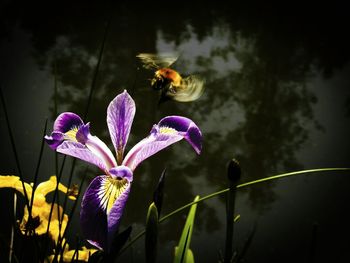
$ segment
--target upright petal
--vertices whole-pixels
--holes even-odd
[[[118,228],[120,221],[130,190],[132,179],[132,173],[129,168],[122,166],[111,169],[110,173],[114,176],[108,176],[104,175],[96,177],[89,185],[83,197],[80,215],[81,227],[84,235],[91,244],[101,249],[108,251],[110,244],[115,233]]]
[[[202,138],[201,133],[199,129],[194,122],[187,118],[179,116],[170,116],[161,120],[158,125],[154,125],[149,136],[141,141],[132,148],[123,161],[123,165],[127,166],[133,171],[142,161],[151,156],[159,151],[180,140],[184,138],[188,141],[197,153],[198,154],[200,153],[202,145],[201,144]]]
[[[136,109],[134,100],[131,97],[126,90],[114,98],[109,105],[107,111],[107,122],[111,138],[117,154],[117,159],[119,165],[123,158],[123,154],[128,138],[132,124]]]

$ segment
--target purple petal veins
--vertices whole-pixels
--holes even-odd
[[[101,159],[96,157],[96,155],[92,152],[84,145],[80,143],[76,142],[69,141],[65,141],[56,148],[57,152],[71,156],[77,158],[95,165],[104,171],[108,171],[109,168],[107,167],[106,163],[101,160]]]
[[[136,109],[134,100],[131,97],[125,90],[123,93],[119,94],[116,98],[112,100],[108,107],[107,112],[107,122],[111,138],[117,154],[117,158],[118,164],[121,164],[123,158],[123,154],[129,135],[135,113]]]
[[[197,153],[199,154],[201,150],[201,144],[202,138],[201,133],[199,129],[194,122],[187,118],[179,116],[169,116],[161,120],[158,125],[154,125],[148,137],[141,141],[132,148],[126,156],[123,162],[124,165],[129,167],[133,172],[139,164],[144,160],[149,157],[161,150],[178,141],[184,138],[188,141]]]
[[[114,177],[104,175],[96,177],[90,184],[84,195],[81,209],[80,218],[82,230],[85,236],[91,244],[108,251],[114,235],[118,228],[129,193],[132,180],[132,172],[128,167],[120,166],[121,167],[112,168],[110,172]]]
[[[71,112],[67,112],[59,115],[55,121],[54,126],[54,130],[50,136],[45,136],[46,141],[50,147],[58,152],[78,158],[96,165],[104,171],[106,172],[111,168],[117,165],[115,158],[109,148],[97,137],[90,134],[90,123],[84,124],[79,116]]]

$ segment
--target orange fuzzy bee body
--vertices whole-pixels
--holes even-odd
[[[161,99],[162,101],[170,99],[182,102],[186,102],[193,101],[197,99],[202,95],[204,82],[201,78],[195,75],[191,75],[187,77],[183,78],[178,72],[170,67],[177,59],[176,57],[172,56],[159,56],[152,54],[143,53],[136,56],[142,61],[145,68],[150,69],[156,69],[154,76],[151,80],[151,87],[156,90],[161,90]]]
[[[175,87],[179,87],[182,81],[182,78],[178,72],[172,69],[168,68],[161,68],[156,71],[154,77],[151,81],[151,85],[154,89],[158,90],[163,88],[168,85],[171,85]]]

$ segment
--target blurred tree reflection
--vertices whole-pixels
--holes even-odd
[[[171,168],[167,181],[164,212],[169,211],[191,200],[197,192],[196,185],[192,185],[188,177],[201,177],[210,192],[225,187],[226,162],[233,157],[239,160],[243,168],[243,180],[247,181],[285,171],[302,168],[295,155],[308,138],[306,127],[310,125],[320,128],[312,113],[312,105],[317,102],[315,96],[308,90],[307,85],[315,67],[328,76],[349,61],[348,41],[343,38],[345,23],[342,9],[323,9],[317,13],[290,4],[289,8],[296,16],[290,16],[276,6],[272,9],[262,4],[253,9],[238,4],[228,6],[189,2],[180,9],[167,9],[159,3],[121,3],[113,5],[100,3],[77,5],[61,4],[44,13],[32,3],[20,5],[20,13],[14,2],[10,2],[7,7],[8,13],[4,19],[9,27],[14,25],[13,20],[18,19],[24,29],[31,32],[38,64],[43,67],[49,66],[54,76],[55,69],[59,87],[58,100],[59,112],[68,110],[83,115],[107,19],[112,12],[112,20],[88,118],[92,125],[92,132],[104,141],[109,141],[105,118],[107,105],[113,97],[124,89],[128,89],[135,99],[137,111],[127,149],[148,134],[152,124],[165,115],[176,114],[190,117],[204,130],[204,151],[200,157],[187,153],[189,149],[183,145],[177,145],[163,153],[153,157],[139,168],[135,175],[133,189],[123,222],[143,222],[153,189],[165,164]],[[150,89],[148,79],[152,74],[141,69],[134,56],[140,52],[156,52],[162,50],[162,44],[182,53],[179,70],[184,73],[188,70],[202,74],[207,79],[205,95],[199,100],[190,104],[169,103],[157,107],[158,95]],[[252,204],[262,211],[276,198],[271,184],[247,190]],[[211,231],[217,228],[218,220],[210,206],[200,210],[199,225]],[[323,20],[326,11],[339,13],[334,20]],[[174,234],[180,232],[181,224],[177,224]],[[203,221],[211,223],[202,226]],[[52,106],[52,119],[55,118]]]

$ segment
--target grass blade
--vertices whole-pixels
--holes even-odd
[[[114,238],[112,242],[112,245],[113,249],[110,253],[109,257],[113,262],[117,258],[118,254],[121,249],[125,244],[129,238],[132,231],[132,226],[130,226],[128,227],[120,233],[117,234]]]
[[[165,168],[162,173],[160,178],[156,189],[153,194],[153,201],[157,209],[158,215],[159,216],[160,216],[163,200],[164,192],[165,178],[166,172],[166,168]]]
[[[175,250],[175,254],[174,263],[178,263],[187,262],[187,257],[191,257],[189,254],[189,249],[192,233],[196,211],[197,206],[197,202],[195,204],[191,206],[189,213],[180,238],[179,244]],[[198,201],[200,196],[196,196],[194,200],[194,202]],[[193,254],[192,257],[193,259]]]
[[[106,24],[104,33],[101,45],[99,52],[98,60],[95,68],[90,90],[89,93],[88,100],[83,118],[84,121],[87,121],[86,120],[90,106],[92,99],[93,93],[96,85],[97,79],[97,77],[102,59],[102,57],[104,50],[108,32],[109,28],[111,23],[112,15],[111,15]]]
[[[21,169],[19,160],[15,144],[15,142],[11,127],[9,119],[6,105],[2,90],[1,86],[0,88],[0,98],[3,106],[5,117],[7,127],[10,138],[11,144],[13,151],[17,168],[22,185],[25,199],[25,203],[28,209],[29,209],[29,202],[28,195],[26,189],[24,185],[23,176]]]
[[[31,215],[34,198],[34,195],[35,189],[37,185],[37,181],[39,173],[40,166],[42,158],[45,141],[44,138],[45,135],[47,130],[47,123],[48,123],[47,119],[46,119],[43,131],[43,134],[41,142],[40,150],[37,164],[34,176],[33,186],[32,186],[33,188],[31,196],[31,198],[29,210],[29,218],[33,217]]]
[[[244,245],[241,251],[238,255],[234,262],[235,262],[239,263],[244,262],[244,258],[251,244],[253,239],[256,232],[256,224],[254,224],[253,228]]]

